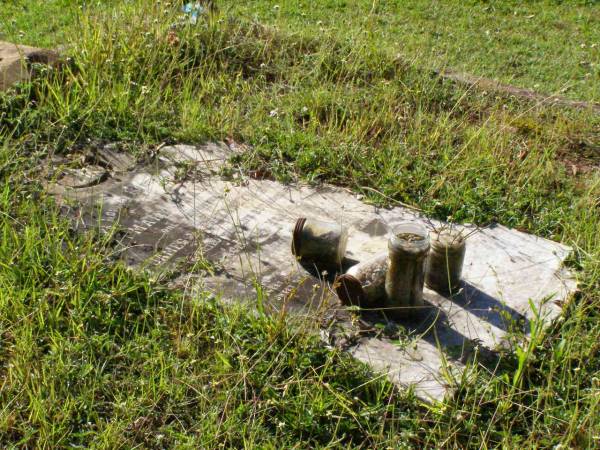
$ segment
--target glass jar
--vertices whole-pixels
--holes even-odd
[[[412,315],[423,306],[423,293],[426,259],[430,247],[428,230],[423,226],[413,222],[405,222],[398,225],[394,230],[388,242],[389,260],[385,284],[386,300],[386,306],[394,315],[405,316]]]
[[[298,259],[309,261],[321,266],[328,267],[333,267],[341,265],[346,252],[346,247],[348,236],[348,232],[347,228],[338,223],[327,222],[311,219],[301,218],[297,220],[293,233],[292,246],[292,252]]]
[[[434,233],[431,240],[431,250],[427,258],[426,273],[426,283],[428,287],[437,292],[446,295],[450,295],[455,294],[459,290],[462,271],[466,248],[466,241],[460,232],[447,230],[443,230],[438,233]]]
[[[363,307],[372,307],[383,306],[383,302],[385,297],[385,282],[388,263],[388,253],[383,253],[352,266],[347,272],[336,279],[336,292],[342,303],[347,306],[352,305]]]

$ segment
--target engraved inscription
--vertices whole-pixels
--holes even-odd
[[[154,214],[145,217],[140,220],[133,223],[129,228],[130,232],[134,235],[139,235],[147,230],[164,218],[165,217],[159,214]]]
[[[179,252],[187,246],[193,243],[193,235],[190,233],[186,233],[184,236],[174,241],[166,246],[164,250],[153,258],[153,262],[156,264],[163,264],[171,259]]]

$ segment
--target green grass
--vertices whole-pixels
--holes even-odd
[[[239,1],[222,0],[218,2],[222,10],[280,28],[285,31],[321,34],[362,34],[361,38],[426,68],[449,68],[495,79],[548,94],[557,94],[580,100],[600,101],[600,4],[595,0],[560,1],[556,0],[539,0],[523,2],[513,0],[491,1],[379,0],[361,0],[350,2],[343,0],[331,0],[315,2],[263,0]],[[70,27],[78,22],[78,12],[99,6],[93,2],[64,0],[10,1],[4,2],[0,17],[0,39],[32,45],[51,46],[63,43]],[[98,3],[104,5],[114,3],[106,0]]]
[[[25,1],[4,0],[0,13],[0,40],[13,42],[21,44],[44,47],[53,47],[57,45],[62,45],[65,41],[69,28],[77,24],[78,18],[85,1],[65,0],[39,0]]]
[[[572,98],[600,101],[600,3],[594,0],[564,2],[552,0],[538,0],[526,2],[507,0],[498,1],[462,0],[439,1],[433,0],[365,0],[353,1],[333,0],[314,2],[290,0],[256,0],[243,2],[223,1],[224,8],[265,23],[275,25],[286,31],[304,31],[345,35],[349,32],[363,34],[363,39],[426,67],[449,68],[487,77],[550,94],[561,94]]]
[[[283,3],[275,16],[260,16],[261,20],[278,20],[278,29],[259,25],[222,7],[222,14],[195,26],[181,25],[168,37],[178,14],[164,4],[140,2],[121,3],[116,10],[91,8],[63,31],[76,64],[0,98],[2,200],[0,262],[0,372],[0,438],[5,446],[190,447],[402,447],[548,447],[558,445],[589,448],[599,443],[600,368],[600,233],[598,157],[600,118],[588,112],[555,109],[467,90],[431,76],[425,65],[400,57],[373,37],[379,22],[361,22],[360,9],[319,10],[325,22],[341,15],[352,25],[316,34],[291,17]],[[308,324],[222,307],[208,295],[189,299],[111,261],[110,239],[73,235],[33,178],[36,161],[51,151],[66,152],[89,139],[120,139],[140,148],[166,141],[198,142],[229,137],[254,145],[254,150],[232,162],[243,170],[259,167],[284,181],[299,179],[339,183],[364,194],[369,201],[385,204],[396,200],[418,205],[435,217],[482,223],[494,220],[573,245],[572,267],[579,269],[581,292],[552,329],[515,353],[506,355],[497,374],[474,364],[455,397],[440,405],[423,406],[408,393],[398,392],[342,353],[322,348]],[[549,78],[563,73],[547,68]],[[581,169],[573,176],[572,163]]]

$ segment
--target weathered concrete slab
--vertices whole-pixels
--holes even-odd
[[[353,328],[331,287],[332,274],[318,274],[310,267],[303,267],[292,257],[290,249],[292,228],[297,217],[302,216],[340,222],[350,227],[347,261],[359,261],[386,249],[388,231],[403,220],[426,221],[423,217],[405,208],[381,209],[363,203],[347,191],[333,187],[286,186],[273,181],[240,178],[228,181],[217,175],[233,151],[224,144],[211,144],[200,147],[178,145],[163,148],[154,162],[125,172],[115,156],[118,168],[112,169],[109,161],[103,166],[107,174],[90,182],[90,169],[70,169],[49,188],[63,203],[67,212],[81,228],[114,228],[118,224],[123,259],[129,264],[158,272],[173,269],[202,258],[210,262],[214,268],[199,275],[183,270],[179,280],[182,287],[194,286],[211,290],[227,299],[256,302],[257,286],[261,286],[272,309],[289,311],[343,324],[330,329],[333,335],[338,328],[352,332]],[[415,338],[410,342],[380,333],[356,332],[354,344],[348,348],[355,357],[386,373],[397,384],[414,386],[417,394],[426,399],[441,399],[452,384],[453,373],[460,372],[466,359],[478,348],[491,351],[502,345],[510,326],[528,326],[530,321],[539,319],[547,323],[561,314],[561,305],[576,288],[574,279],[561,265],[571,250],[567,246],[496,225],[475,234],[468,241],[463,275],[465,282],[461,294],[453,298],[446,298],[426,289],[425,298],[429,305],[419,319],[401,323],[404,334]],[[361,322],[363,327],[377,329],[374,325],[382,316],[366,312]],[[82,182],[78,184],[71,180],[79,170]]]
[[[0,91],[4,91],[19,81],[28,81],[32,73],[32,65],[37,63],[40,64],[54,64],[58,59],[58,54],[54,51],[27,46],[14,44],[9,42],[0,41]]]

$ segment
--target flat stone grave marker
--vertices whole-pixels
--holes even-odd
[[[275,181],[245,178],[225,179],[218,174],[235,151],[224,144],[210,144],[200,146],[178,145],[161,148],[153,162],[138,165],[126,155],[100,151],[93,166],[59,169],[49,161],[55,180],[47,185],[79,229],[113,230],[118,238],[122,257],[127,264],[156,272],[174,271],[180,286],[194,286],[233,301],[256,302],[258,285],[267,297],[270,307],[276,310],[327,318],[341,325],[328,327],[323,333],[338,335],[353,329],[346,312],[332,290],[332,274],[318,273],[299,263],[291,254],[291,236],[295,221],[299,216],[339,222],[349,227],[347,261],[360,261],[387,249],[388,232],[398,223],[406,220],[441,225],[408,208],[383,209],[363,203],[347,190],[331,186],[284,185]],[[498,225],[480,230],[469,238],[463,272],[463,289],[459,295],[447,298],[425,288],[424,296],[429,308],[419,318],[400,322],[401,327],[415,339],[408,345],[386,333],[357,333],[346,347],[353,356],[386,374],[395,384],[414,387],[416,395],[426,400],[441,400],[464,368],[464,362],[476,349],[492,352],[503,345],[511,326],[529,327],[531,321],[539,320],[546,325],[561,314],[562,307],[576,287],[573,276],[562,264],[572,249],[564,245]],[[189,268],[200,257],[213,265],[216,269],[197,276]],[[372,330],[381,330],[375,323],[379,318],[366,314],[358,323]]]

